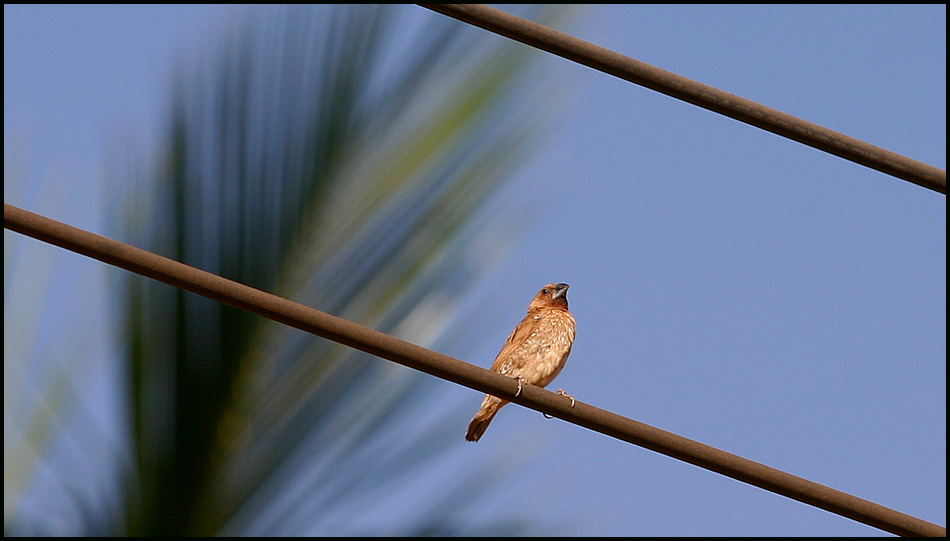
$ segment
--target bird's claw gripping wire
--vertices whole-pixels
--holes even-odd
[[[567,393],[562,389],[558,389],[556,394],[570,398],[571,402],[571,408],[574,408],[576,402],[573,396],[572,396]],[[549,419],[554,418],[542,412],[542,414],[545,418]]]
[[[556,394],[570,398],[571,402],[571,408],[574,408],[576,402],[573,396],[570,395],[562,389],[558,389],[556,393]]]

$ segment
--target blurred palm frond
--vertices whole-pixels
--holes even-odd
[[[353,5],[260,10],[224,42],[215,58],[183,70],[176,81],[168,151],[148,193],[132,207],[149,213],[133,217],[150,226],[130,233],[136,244],[237,281],[272,292],[417,343],[431,345],[451,327],[461,298],[510,246],[514,207],[490,197],[508,177],[540,119],[538,102],[519,76],[530,60],[528,48],[499,41],[484,47],[479,34],[442,18],[397,7]],[[233,534],[260,535],[376,533],[357,515],[371,505],[384,514],[405,497],[398,481],[424,472],[427,461],[457,444],[437,421],[420,427],[409,413],[435,388],[419,373],[167,286],[136,278],[129,283],[127,317],[136,464],[128,490],[127,533],[141,535]],[[434,516],[409,518],[394,512],[385,527],[387,532],[438,534],[432,526],[451,522]]]

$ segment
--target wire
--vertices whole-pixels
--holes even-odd
[[[944,194],[946,193],[946,171],[870,144],[718,89],[661,69],[536,23],[484,5],[435,4],[418,4],[421,6],[648,88],[774,133],[843,158]]]
[[[3,227],[48,243],[288,325],[455,383],[494,395],[564,420],[826,510],[892,533],[909,536],[947,536],[945,528],[845,493],[578,401],[572,406],[567,398],[528,384],[518,396],[514,396],[519,385],[513,379],[323,312],[129,245],[79,229],[5,203]]]

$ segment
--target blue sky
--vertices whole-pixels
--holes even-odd
[[[480,289],[489,330],[479,351],[445,351],[487,367],[538,287],[553,280],[571,283],[570,306],[578,322],[577,341],[567,367],[554,384],[585,402],[945,526],[946,522],[946,197],[556,57],[542,63],[568,96],[563,116],[537,153],[517,172],[519,189],[543,194],[542,215],[510,259]],[[588,41],[938,167],[946,169],[946,6],[666,6],[594,5],[566,31]],[[212,42],[214,33],[241,10],[230,6],[4,6],[5,170],[19,166],[29,181],[26,193],[5,193],[6,200],[78,226],[103,232],[98,184],[108,143],[128,131],[142,137],[157,133],[175,60]],[[483,441],[466,447],[461,435],[471,413],[459,417],[459,460],[504,460],[513,448],[529,447],[538,452],[511,474],[510,498],[545,520],[582,525],[578,535],[880,535],[884,532],[689,465],[511,405],[499,414]],[[446,383],[445,404],[479,406],[480,394]],[[481,513],[499,512],[487,501]]]

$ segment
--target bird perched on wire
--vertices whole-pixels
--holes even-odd
[[[551,283],[541,288],[529,305],[526,316],[513,330],[492,364],[490,370],[517,379],[519,386],[515,396],[520,395],[524,382],[544,388],[561,372],[570,353],[575,336],[575,321],[568,309],[567,292],[570,285],[563,283]],[[479,410],[469,424],[465,437],[466,441],[478,441],[496,414],[509,401],[487,394]],[[570,397],[574,406],[574,399],[559,389],[557,393]]]

